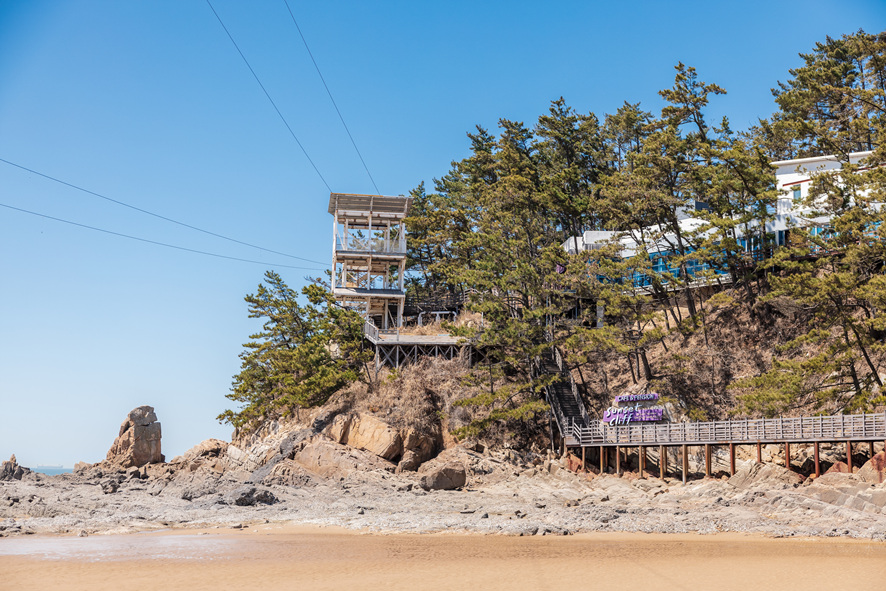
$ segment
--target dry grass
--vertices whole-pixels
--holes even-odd
[[[471,394],[461,381],[468,369],[464,359],[447,359],[426,357],[415,364],[408,365],[397,370],[385,369],[381,375],[376,390],[371,393],[365,384],[354,384],[339,397],[340,410],[366,412],[376,415],[401,430],[413,429],[422,434],[441,434],[441,423],[447,422],[450,429],[471,421],[470,412],[464,417],[466,409],[451,405],[456,400]]]
[[[481,326],[482,322],[482,315],[479,313],[471,312],[464,310],[452,321],[431,322],[420,326],[416,325],[404,327],[400,329],[400,334],[417,335],[428,335],[447,334],[446,325],[458,327],[470,327],[475,328]]]

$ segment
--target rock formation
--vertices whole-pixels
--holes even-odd
[[[377,417],[361,413],[356,413],[352,415],[338,415],[328,429],[327,434],[335,441],[353,448],[368,451],[387,460],[393,460],[401,455],[403,448],[403,441],[398,431]]]
[[[8,461],[4,461],[0,467],[0,481],[7,480],[21,480],[24,475],[28,474],[32,471],[28,468],[18,465],[15,454],[13,454]]]
[[[107,461],[125,468],[133,466],[140,467],[147,464],[164,462],[164,457],[161,453],[161,427],[152,406],[140,406],[130,412],[120,428],[119,434],[113,443],[107,455]]]
[[[460,462],[448,462],[440,466],[435,466],[422,475],[419,484],[424,490],[451,490],[463,487],[466,483],[467,477],[465,468]]]

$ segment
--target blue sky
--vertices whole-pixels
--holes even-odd
[[[561,94],[579,112],[612,113],[626,100],[659,110],[658,90],[671,86],[677,61],[696,67],[703,81],[720,83],[729,93],[712,101],[710,117],[728,116],[738,130],[775,110],[770,91],[817,41],[860,29],[875,33],[886,29],[886,4],[878,1],[806,2],[538,2],[289,2],[381,193],[397,195],[446,173],[450,162],[468,155],[465,134],[478,124],[494,129],[500,117],[532,123]],[[0,0],[0,157],[114,199],[265,248],[323,262],[330,261],[331,219],[326,210],[329,190],[314,171],[242,61],[205,1],[153,2]],[[14,453],[25,466],[102,460],[126,412],[141,404],[154,406],[163,425],[163,447],[168,459],[207,437],[229,438],[231,429],[213,420],[223,409],[242,346],[258,325],[246,318],[245,294],[254,291],[267,268],[278,270],[293,287],[323,272],[282,266],[322,266],[233,244],[119,206],[0,162],[0,204],[182,247],[268,263],[250,264],[179,251],[99,233],[0,207],[0,458]],[[211,1],[331,189],[340,192],[374,193],[282,0],[245,2]]]

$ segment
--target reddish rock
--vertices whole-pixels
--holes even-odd
[[[133,466],[139,467],[152,463],[162,463],[164,458],[161,452],[161,426],[152,407],[148,406],[141,406],[131,411],[121,425],[119,434],[112,445],[107,455],[107,461],[125,468]]]
[[[581,459],[572,453],[568,453],[565,458],[566,468],[571,471],[575,473],[582,471],[582,464]]]
[[[878,483],[883,483],[886,479],[886,452],[879,452],[872,457],[868,462],[866,462],[858,472],[858,476],[865,482]]]
[[[824,474],[843,473],[852,473],[847,463],[840,461],[836,461]]]

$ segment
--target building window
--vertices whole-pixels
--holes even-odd
[[[793,200],[798,202],[801,198],[801,190],[800,186],[794,186],[793,189]]]

